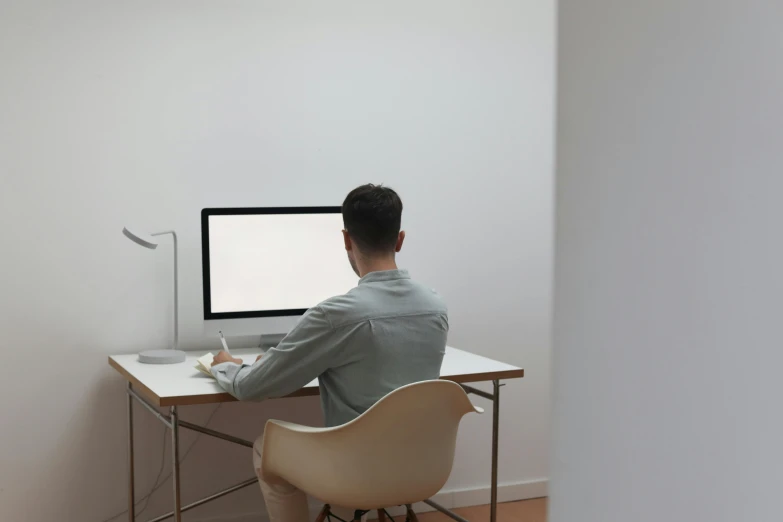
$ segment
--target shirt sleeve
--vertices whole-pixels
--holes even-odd
[[[299,390],[332,366],[338,364],[339,345],[334,338],[334,331],[324,311],[318,306],[307,312],[298,324],[281,342],[277,347],[268,350],[262,358],[251,365],[239,365],[229,362],[216,365],[211,368],[212,374],[222,388],[239,400],[259,400],[284,396]]]

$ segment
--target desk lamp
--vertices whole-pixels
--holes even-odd
[[[164,235],[171,234],[173,239],[174,255],[174,338],[173,348],[166,350],[152,350],[144,351],[139,353],[139,362],[151,364],[172,364],[186,361],[186,353],[178,349],[178,271],[177,238],[175,231],[165,231],[154,233],[148,235],[131,231],[127,228],[123,228],[123,234],[136,243],[148,249],[156,249],[159,243],[153,237]]]

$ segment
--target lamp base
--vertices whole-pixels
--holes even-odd
[[[173,364],[185,362],[186,358],[186,354],[185,351],[168,349],[169,350],[150,350],[138,353],[138,358],[139,362],[147,364]]]

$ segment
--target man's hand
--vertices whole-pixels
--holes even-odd
[[[261,355],[257,356],[255,363],[256,362],[257,362],[262,359],[263,355],[264,356],[263,352]]]
[[[228,362],[232,362],[240,365],[243,363],[242,359],[232,357],[228,352],[224,351],[220,351],[213,359],[212,366],[223,363]]]

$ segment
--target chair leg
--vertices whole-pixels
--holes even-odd
[[[329,504],[325,504],[317,517],[315,522],[324,522],[328,515],[330,511],[330,506]]]
[[[384,509],[378,509],[377,512],[378,518],[378,522],[387,522],[388,518],[387,520],[386,514]]]
[[[418,522],[418,519],[416,514],[413,510],[411,505],[407,503],[406,508],[406,521],[411,522]]]

